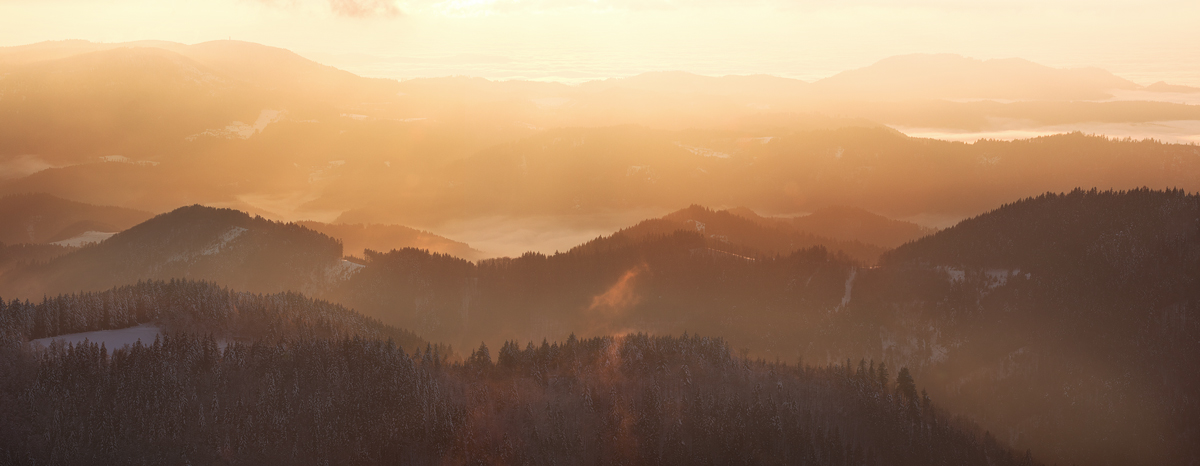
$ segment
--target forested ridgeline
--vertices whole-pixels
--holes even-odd
[[[882,267],[858,272],[851,301],[812,336],[809,354],[854,357],[866,355],[911,368],[928,385],[930,392],[952,410],[970,415],[1023,449],[1027,446],[1046,461],[1104,464],[1189,464],[1200,460],[1200,373],[1179,368],[1200,366],[1200,194],[1142,189],[1129,191],[1076,191],[1024,199],[886,253]]]
[[[126,328],[147,323],[156,324],[166,332],[208,334],[225,341],[270,341],[299,338],[337,338],[354,336],[376,339],[391,339],[402,348],[422,347],[429,344],[411,332],[386,325],[336,304],[289,292],[265,295],[233,291],[209,282],[182,280],[140,282],[101,292],[87,292],[46,298],[39,303],[0,300],[0,340],[21,343],[30,340],[75,333]],[[441,347],[442,354],[449,355],[449,348]]]
[[[529,253],[520,257],[484,260],[475,264],[456,258],[413,249],[367,254],[367,265],[339,287],[334,300],[429,338],[463,347],[484,340],[496,345],[502,340],[561,339],[572,333],[591,336],[638,330],[664,334],[692,331],[719,335],[759,353],[793,359],[811,329],[844,299],[846,282],[855,262],[818,246],[779,256],[744,257],[709,247],[718,241],[693,230],[634,239],[620,234],[591,242],[567,252],[551,255]]]
[[[722,340],[692,336],[654,337],[639,334],[533,345],[504,344],[494,365],[484,345],[463,363],[447,364],[425,352],[408,353],[389,342],[362,338],[312,339],[230,344],[221,350],[213,338],[171,334],[150,345],[139,344],[107,354],[96,345],[56,346],[38,352],[5,345],[0,382],[0,461],[12,464],[621,464],[1008,465],[1036,464],[1027,455],[1011,450],[970,423],[955,419],[921,396],[906,369],[892,383],[885,368],[840,366],[800,367],[735,358]]]
[[[23,243],[7,244],[0,242],[0,273],[15,267],[24,267],[31,263],[44,262],[78,249],[77,247],[63,246],[52,244]]]
[[[330,271],[336,268],[342,256],[342,246],[337,240],[299,225],[272,221],[231,209],[219,209],[195,205],[176,209],[129,228],[98,244],[91,245],[46,261],[11,270],[0,277],[0,290],[11,296],[35,297],[80,291],[97,291],[142,280],[182,278],[219,281],[223,285],[247,291],[271,293],[286,291],[311,292],[325,286]]]

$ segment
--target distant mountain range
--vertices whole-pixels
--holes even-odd
[[[1182,92],[1166,83],[1143,87],[1098,70],[1059,70],[1016,59],[983,61],[948,55],[900,56],[812,83],[765,76],[705,77],[672,71],[577,85],[454,77],[397,81],[364,78],[307,60],[286,50],[244,42],[222,41],[191,45],[156,42],[109,44],[69,41],[0,48],[0,166],[0,194],[43,192],[67,199],[158,213],[194,203],[225,206],[275,219],[372,224],[397,224],[435,231],[442,223],[486,214],[517,217],[646,208],[668,211],[694,203],[715,206],[747,206],[762,213],[810,212],[837,205],[854,206],[893,217],[927,214],[963,218],[1013,198],[1083,186],[1123,189],[1139,186],[1195,188],[1190,147],[1122,143],[1075,136],[1011,143],[985,141],[972,145],[909,140],[884,124],[958,131],[1089,122],[1144,125],[1160,121],[1200,121],[1198,106],[1164,102],[1105,101],[1107,90]],[[1040,151],[1055,155],[1024,158],[1023,153]]]

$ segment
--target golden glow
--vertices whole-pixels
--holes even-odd
[[[279,46],[362,75],[395,78],[454,75],[572,81],[628,75],[657,70],[683,70],[708,75],[763,73],[812,80],[902,53],[955,53],[978,58],[1018,57],[1053,66],[1098,66],[1145,85],[1159,80],[1200,86],[1200,30],[1194,27],[1200,4],[1187,1],[1036,2],[1031,0],[967,2],[933,1],[757,1],[465,0],[421,1],[355,0],[219,0],[195,1],[109,0],[0,0],[0,46],[73,38],[112,42],[152,39],[191,43],[230,38]]]

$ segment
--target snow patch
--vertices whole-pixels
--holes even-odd
[[[133,344],[139,341],[147,345],[152,344],[156,337],[162,333],[162,329],[152,324],[143,324],[123,329],[87,332],[68,334],[33,340],[29,343],[47,347],[57,340],[65,344],[73,344],[77,345],[85,341],[98,344],[103,343],[109,352],[122,347]]]
[[[329,281],[342,281],[347,280],[360,271],[366,266],[346,260],[341,260],[340,262],[330,267],[326,272],[326,276]]]
[[[952,283],[959,283],[964,281],[966,274],[965,270],[957,268],[945,266],[940,266],[936,269],[947,273],[949,277],[949,281]]]
[[[218,253],[231,241],[242,235],[245,232],[249,230],[242,227],[232,227],[220,236],[216,242],[207,247],[198,254],[203,255],[212,255]]]
[[[940,345],[934,344],[931,349],[931,354],[929,358],[930,363],[934,364],[948,360],[948,349],[945,347]]]
[[[199,133],[188,136],[184,139],[190,143],[202,136],[208,136],[225,139],[247,139],[256,134],[261,132],[270,124],[278,121],[283,117],[284,111],[264,109],[260,113],[258,117],[252,125],[239,121],[234,121],[222,128],[209,129]]]
[[[730,154],[700,147],[689,146],[678,143],[676,143],[677,146],[684,149],[693,154],[708,157],[721,158],[723,159],[732,157]]]
[[[68,239],[50,243],[56,245],[70,247],[80,247],[86,244],[97,243],[101,242],[116,234],[115,232],[86,231],[74,237]]]
[[[99,158],[102,162],[123,163],[132,164],[142,166],[157,166],[160,162],[152,161],[136,161],[122,155],[111,155],[107,156],[100,156]]]
[[[840,304],[838,310],[844,309],[851,299],[853,285],[856,277],[857,267],[852,267],[849,275],[845,283],[844,295]]]
[[[1006,285],[1009,278],[1014,277],[1020,274],[1020,269],[989,269],[985,271],[987,278],[987,286],[989,290]]]

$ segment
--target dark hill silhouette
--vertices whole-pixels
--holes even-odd
[[[274,222],[230,209],[216,209],[197,205],[177,209],[123,231],[102,242],[42,263],[10,271],[3,276],[4,295],[26,297],[74,291],[96,291],[141,280],[180,278],[211,280],[223,285],[254,292],[309,291],[326,286],[332,278],[343,274],[342,245],[332,238],[297,225]]]
[[[148,219],[154,215],[147,212],[108,206],[100,206],[66,200],[46,194],[21,194],[0,197],[0,243],[45,243],[67,239],[87,231],[116,232],[121,231]]]

